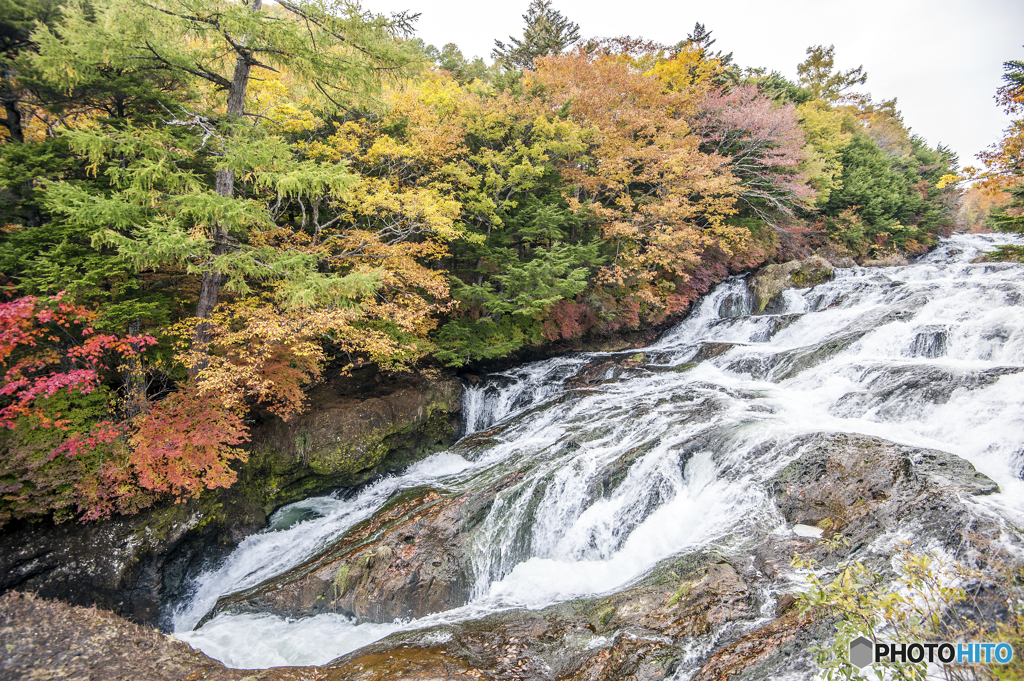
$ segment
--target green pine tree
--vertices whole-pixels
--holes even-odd
[[[558,54],[570,48],[580,41],[579,28],[577,24],[570,21],[558,11],[552,8],[550,0],[532,0],[527,12],[523,17],[525,26],[522,39],[509,36],[510,43],[506,44],[500,41],[495,41],[496,46],[492,54],[496,64],[507,70],[516,70],[531,69],[535,58],[553,53]]]

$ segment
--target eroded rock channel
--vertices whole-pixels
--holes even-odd
[[[231,667],[258,669],[260,679],[644,679],[811,678],[816,672],[809,648],[834,636],[836,622],[794,607],[806,575],[792,566],[794,555],[814,560],[825,580],[845,561],[856,558],[884,580],[895,574],[894,558],[903,548],[983,563],[998,551],[1010,556],[1024,545],[1017,529],[1024,518],[1020,414],[1024,413],[1024,271],[1020,265],[971,263],[992,239],[976,235],[955,237],[914,264],[880,268],[832,267],[816,261],[778,268],[759,280],[731,279],[703,299],[686,320],[648,347],[624,352],[578,353],[467,381],[461,400],[465,437],[442,451],[403,463],[390,475],[286,506],[269,515],[268,526],[201,570],[192,570],[164,611],[177,636]],[[991,620],[1012,594],[987,584]]]

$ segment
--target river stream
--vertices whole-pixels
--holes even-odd
[[[396,631],[468,619],[511,607],[539,608],[567,599],[619,590],[666,557],[752,531],[791,532],[769,499],[764,482],[797,456],[791,443],[801,435],[825,431],[873,435],[907,445],[938,449],[963,457],[998,483],[1003,492],[979,499],[980,511],[1024,522],[1024,265],[970,262],[983,251],[1013,239],[1005,235],[958,235],[907,267],[837,269],[834,280],[809,289],[784,291],[784,309],[777,314],[753,315],[746,281],[737,277],[722,283],[698,303],[687,318],[650,347],[623,353],[580,353],[522,366],[466,386],[463,407],[467,436],[454,447],[363,488],[301,501],[276,512],[267,530],[246,539],[224,562],[194,580],[192,597],[173,612],[175,635],[234,668],[322,664]],[[515,481],[505,486],[471,537],[472,591],[467,605],[415,620],[361,624],[338,613],[299,618],[223,612],[193,630],[221,596],[256,586],[313,556],[380,509],[397,491],[425,485],[452,491],[479,489],[515,473]]]

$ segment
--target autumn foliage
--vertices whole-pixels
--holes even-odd
[[[96,317],[95,313],[64,300],[64,293],[42,299],[28,296],[0,304],[0,358],[5,370],[0,395],[6,403],[0,409],[0,426],[13,430],[18,418],[32,418],[39,427],[67,430],[69,423],[58,414],[49,414],[40,403],[61,391],[88,395],[98,388],[102,380],[101,372],[109,369],[117,362],[135,357],[147,347],[156,343],[156,339],[148,335],[119,337],[96,333],[91,325]]]
[[[409,40],[407,18],[378,16],[345,2],[330,11],[315,2],[237,3],[226,0],[110,0],[95,6],[59,3],[61,11],[9,26],[20,47],[4,55],[5,138],[0,147],[0,267],[12,297],[0,305],[0,449],[0,520],[40,515],[91,520],[233,484],[252,422],[302,414],[310,385],[369,362],[394,372],[431,364],[458,367],[674,320],[725,276],[813,248],[864,259],[896,249],[918,253],[951,227],[959,192],[950,154],[910,134],[894,105],[849,91],[867,78],[861,69],[835,73],[832,48],[811,48],[797,84],[768,71],[736,67],[703,26],[672,47],[637,38],[581,40],[575,25],[543,2],[528,14],[525,35],[499,50],[504,68],[466,60],[454,44],[440,50]],[[1012,134],[988,162],[1005,185],[1015,144]]]
[[[55,445],[31,460],[15,444],[4,458],[2,493],[8,505],[23,506],[22,512],[55,502],[49,494],[62,487],[72,496],[82,519],[94,519],[148,505],[162,492],[179,497],[194,495],[203,487],[228,486],[236,477],[228,462],[246,457],[244,452],[233,447],[247,439],[239,408],[232,409],[211,393],[202,394],[187,385],[138,414],[124,414],[117,391],[109,386],[110,376],[137,360],[158,341],[148,334],[121,337],[98,333],[92,327],[96,314],[66,301],[63,293],[44,298],[28,296],[0,304],[0,356],[5,366],[0,422],[6,429],[24,431],[30,440],[32,430],[52,431],[39,437]],[[80,421],[83,402],[93,407],[85,424]],[[55,469],[60,472],[59,485],[49,478]],[[65,459],[75,460],[71,465],[60,464]]]

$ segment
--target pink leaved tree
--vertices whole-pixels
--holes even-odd
[[[796,205],[811,203],[815,194],[799,174],[799,167],[804,158],[805,139],[794,107],[790,104],[779,104],[762,95],[755,85],[743,85],[727,90],[713,90],[706,94],[690,121],[694,133],[702,139],[700,150],[729,158],[731,171],[740,179],[742,190],[739,197],[754,213],[771,221],[770,212],[790,214]]]

